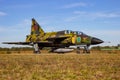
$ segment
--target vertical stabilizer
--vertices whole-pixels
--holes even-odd
[[[38,35],[43,36],[44,34],[44,32],[42,28],[41,27],[33,17],[32,20],[31,31],[31,35],[35,34]]]
[[[31,32],[31,34],[29,35],[27,35],[26,40],[26,42],[33,42],[40,41],[44,38],[43,37],[45,34],[43,30],[39,24],[38,24],[34,18],[32,18]]]

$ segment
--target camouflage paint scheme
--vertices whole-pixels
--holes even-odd
[[[66,30],[54,32],[47,32],[45,33],[41,27],[35,20],[36,19],[32,19],[31,34],[29,35],[27,35],[26,42],[40,42],[38,41],[45,43],[43,42],[47,43],[45,42],[51,42],[54,44],[50,45],[47,46],[55,46],[59,44],[68,45],[72,45],[87,44],[91,44],[91,36],[85,35],[84,33],[76,31]]]
[[[93,45],[103,43],[103,41],[97,38],[93,37],[87,35],[82,32],[76,31],[66,30],[54,32],[44,32],[44,31],[34,18],[32,20],[31,31],[30,35],[27,35],[26,38],[26,42],[4,42],[4,44],[14,44],[27,45],[31,45],[33,46],[37,44],[38,48],[42,49],[44,47],[48,47],[59,48],[63,48],[68,47],[72,45],[86,45],[87,47],[87,48],[91,45]]]

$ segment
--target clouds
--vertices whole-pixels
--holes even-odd
[[[72,8],[81,7],[85,7],[89,4],[83,2],[79,2],[77,3],[67,4],[62,7],[63,8],[67,8],[65,9]]]
[[[118,18],[120,18],[120,14],[119,10],[115,11],[110,9],[104,10],[104,8],[103,7],[106,7],[104,6],[102,7],[102,5],[100,9],[99,7],[96,11],[96,7],[99,6],[95,3],[85,2],[75,2],[71,4],[68,4],[67,2],[67,4],[62,7],[62,8],[67,10],[68,11],[69,11],[70,18],[69,16],[64,16],[68,18],[63,19],[65,20],[63,21],[69,22],[74,21],[80,19],[78,20],[82,19],[87,21],[92,20],[106,19],[110,19],[115,18],[113,19]],[[108,6],[110,6],[109,4]]]
[[[27,19],[22,20],[19,24],[16,24],[22,27],[27,26],[31,24],[31,20]]]
[[[16,33],[16,35],[20,33],[22,34],[26,33],[26,30],[28,33],[30,29],[29,30],[28,27],[30,28],[30,21],[31,20],[25,19],[19,23],[14,23],[13,25],[9,25],[5,26],[4,24],[4,26],[0,25],[0,34],[1,34],[4,35],[2,34],[3,32],[5,36],[7,34],[12,34]],[[23,33],[23,32],[24,32],[25,33]],[[0,36],[1,36],[2,35],[0,35]]]
[[[84,20],[94,20],[98,19],[96,20],[103,19],[108,19],[106,18],[111,19],[116,18],[120,18],[120,12],[94,12],[80,11],[73,11],[72,14],[73,12],[72,16],[69,17],[65,19],[65,21],[70,22],[76,20],[80,19],[79,20],[81,19]]]
[[[82,15],[86,16],[90,16],[98,18],[99,17],[107,18],[111,18],[120,17],[120,12],[91,12],[79,11],[75,11],[72,13],[79,15],[80,15],[84,16]]]
[[[120,35],[120,31],[115,29],[111,30],[108,29],[108,30],[99,29],[101,30],[96,29],[98,30],[94,29],[90,29],[88,30],[83,30],[88,33],[86,34],[90,34],[96,36],[111,37],[110,38],[112,37],[110,36],[116,37]]]
[[[21,41],[25,41],[26,35],[30,33],[30,30],[31,26],[30,28],[31,21],[27,19],[24,19],[18,23],[14,23],[14,21],[12,25],[5,26],[7,25],[0,25],[0,38],[1,36],[0,43],[0,47],[12,47],[16,45],[6,45],[1,43],[4,42],[14,42]]]
[[[8,14],[7,13],[0,11],[0,16],[4,16]]]

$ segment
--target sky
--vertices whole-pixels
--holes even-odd
[[[0,43],[0,47],[10,47],[10,45],[1,44],[3,42],[21,42],[25,41],[26,35],[30,34],[31,23],[31,19],[34,17],[44,30],[46,32],[55,31],[66,30],[81,31],[88,35],[96,37],[101,39],[105,41],[104,42],[103,44],[100,44],[100,46],[113,46],[119,44],[120,44],[120,0],[0,0]]]

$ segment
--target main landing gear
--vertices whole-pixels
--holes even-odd
[[[38,44],[36,42],[33,46],[34,50],[35,55],[36,54],[40,54],[40,50]]]
[[[88,46],[83,46],[82,45],[83,48],[83,53],[90,53],[89,46],[87,45]],[[77,46],[76,53],[78,54],[82,53],[79,51],[81,50],[80,47],[82,46],[79,46]]]

